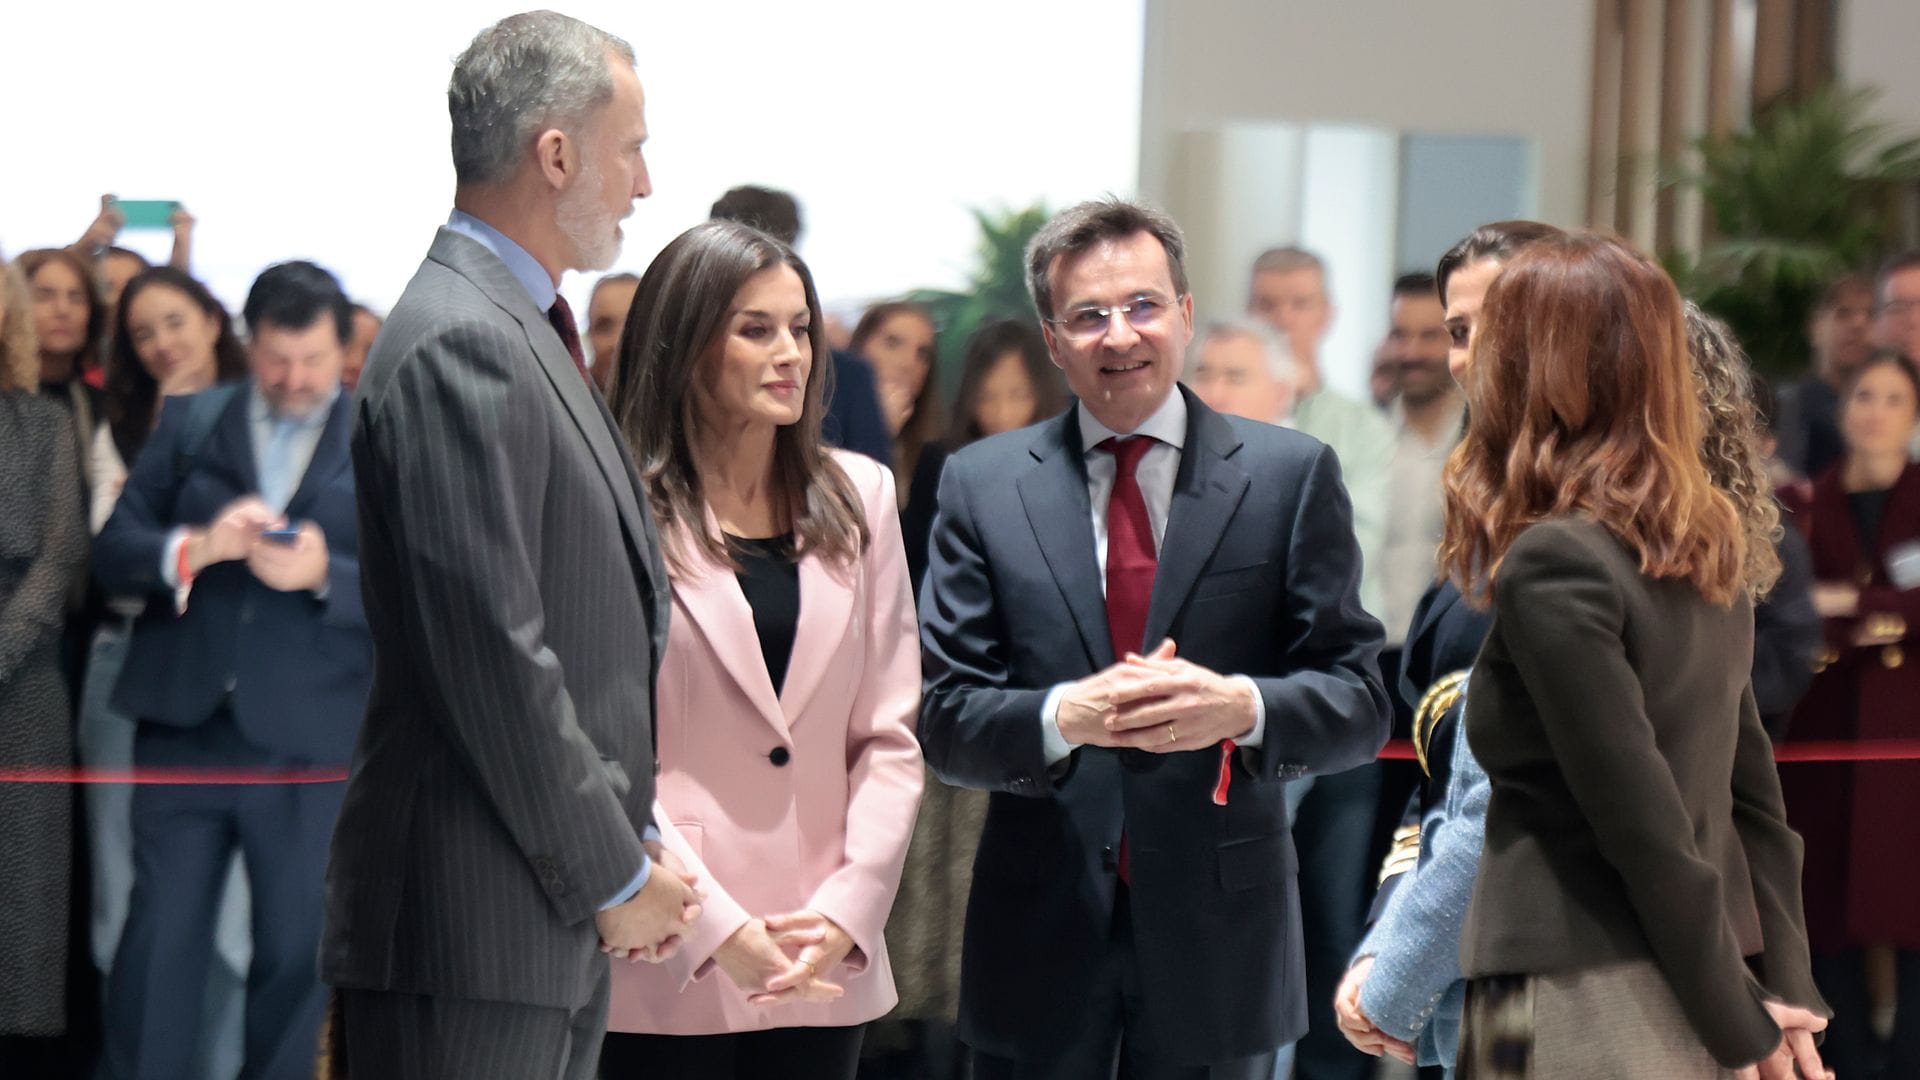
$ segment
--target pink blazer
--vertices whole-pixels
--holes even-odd
[[[655,717],[661,766],[655,811],[665,844],[700,874],[707,895],[702,914],[676,958],[660,965],[614,961],[609,1030],[691,1036],[797,1026],[847,1026],[878,1019],[897,1001],[883,934],[896,892],[923,782],[921,755],[914,730],[920,691],[919,645],[891,473],[868,457],[836,451],[833,458],[851,479],[864,507],[872,541],[866,553],[847,568],[804,556],[798,566],[800,614],[785,684],[777,698],[760,650],[750,609],[731,569],[712,564],[673,582],[673,617],[660,675]],[[844,986],[846,995],[832,1003],[758,1007],[710,960],[716,948],[749,919],[812,908],[844,928],[856,945],[846,964],[822,975]]]

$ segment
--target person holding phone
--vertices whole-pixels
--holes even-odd
[[[372,644],[361,602],[355,496],[348,446],[352,412],[338,385],[352,311],[334,276],[309,262],[271,266],[254,284],[243,311],[252,334],[249,379],[168,401],[95,545],[94,571],[109,592],[146,597],[112,704],[138,721],[133,760],[141,768],[292,771],[343,765],[349,757],[369,692]],[[310,1076],[325,999],[317,964],[328,840],[343,797],[338,783],[142,786],[133,797],[135,882],[130,911],[108,984],[104,1065],[107,1077],[191,1075],[218,901],[235,847],[242,851],[253,903],[253,950],[247,985],[245,1076]]]

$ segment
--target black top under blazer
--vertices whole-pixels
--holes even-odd
[[[1469,744],[1493,781],[1483,858],[1460,950],[1467,977],[1573,971],[1628,959],[1653,958],[1705,1047],[1725,1067],[1755,1062],[1776,1048],[1782,1034],[1762,1005],[1768,995],[1824,1012],[1811,978],[1800,889],[1802,845],[1785,823],[1779,780],[1749,685],[1754,622],[1748,600],[1714,605],[1685,580],[1654,580],[1641,571],[1637,556],[1595,520],[1566,516],[1531,525],[1514,541],[1495,577],[1494,621],[1466,695]]]

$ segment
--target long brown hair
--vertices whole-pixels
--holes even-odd
[[[1467,596],[1488,602],[1506,552],[1526,526],[1550,517],[1581,514],[1598,521],[1638,555],[1643,572],[1655,578],[1688,580],[1709,601],[1725,604],[1742,588],[1746,541],[1731,500],[1714,487],[1699,454],[1704,415],[1691,376],[1680,296],[1670,278],[1654,262],[1618,240],[1588,231],[1537,240],[1514,257],[1490,288],[1475,336],[1469,385],[1470,419],[1467,434],[1448,462],[1445,478],[1446,525],[1440,553],[1442,566]]]
[[[939,373],[930,357],[927,376],[914,400],[911,414],[894,440],[894,469],[900,501],[903,506],[920,454],[925,447],[938,439],[941,433],[942,419],[939,403]],[[909,301],[888,301],[873,306],[862,315],[849,339],[849,351],[864,358],[866,345],[888,320],[900,315],[908,315],[921,319],[931,328],[938,329],[930,312],[922,305]]]
[[[127,324],[134,299],[150,287],[172,288],[186,297],[218,324],[218,335],[214,345],[215,383],[243,378],[247,372],[247,353],[234,331],[229,313],[195,277],[175,267],[163,266],[143,270],[128,282],[116,309],[105,374],[103,409],[116,448],[125,462],[132,463],[151,431],[160,396],[158,383],[139,359]]]
[[[1031,320],[1004,319],[987,323],[974,332],[967,340],[962,368],[944,446],[954,451],[985,436],[975,415],[986,378],[1009,352],[1018,356],[1032,386],[1035,410],[1030,423],[1052,416],[1065,407],[1067,395],[1057,368],[1052,364],[1043,336]]]
[[[17,264],[24,278],[31,284],[32,278],[48,264],[58,262],[70,269],[81,280],[87,299],[88,311],[83,341],[73,360],[72,377],[77,380],[99,362],[103,336],[106,328],[106,307],[95,267],[73,250],[62,248],[46,248],[26,251],[17,256]]]
[[[735,223],[711,221],[683,232],[659,254],[643,275],[621,339],[610,407],[635,457],[661,531],[666,556],[675,577],[691,572],[695,553],[726,566],[734,561],[725,538],[708,527],[707,504],[694,456],[694,433],[707,419],[700,415],[696,388],[711,347],[723,333],[736,295],[751,276],[783,264],[795,271],[802,282],[811,317],[808,335],[814,360],[799,421],[776,430],[774,457],[777,494],[799,550],[845,564],[864,551],[871,537],[859,496],[820,438],[822,403],[831,369],[820,302],[807,266],[789,247],[755,229]],[[684,550],[683,538],[691,538],[693,550]]]

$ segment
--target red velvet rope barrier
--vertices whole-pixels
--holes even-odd
[[[0,768],[0,783],[176,785],[270,785],[336,783],[345,781],[348,772],[342,768],[321,768],[276,770],[125,768]],[[1851,741],[1831,740],[1793,740],[1776,746],[1776,760],[1785,763],[1814,762],[1875,762],[1920,761],[1920,739]],[[1410,740],[1391,740],[1378,755],[1383,760],[1417,760]]]
[[[1782,763],[1824,762],[1920,761],[1920,739],[1857,741],[1835,740],[1791,740],[1775,745],[1775,759]],[[1391,740],[1378,755],[1384,760],[1417,760],[1410,740]]]

